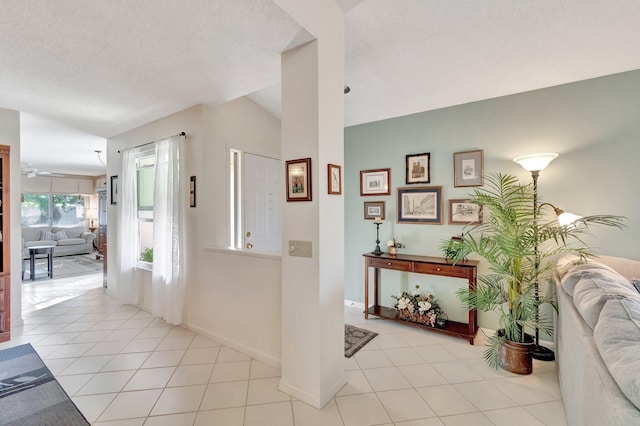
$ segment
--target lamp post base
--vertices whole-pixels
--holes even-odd
[[[543,361],[551,361],[555,360],[555,356],[554,351],[546,347],[539,345],[534,344],[532,348],[532,358]]]
[[[379,245],[376,245],[375,250],[371,253],[378,256],[379,256],[383,254]]]

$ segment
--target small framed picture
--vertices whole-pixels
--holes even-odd
[[[196,206],[196,176],[192,176],[190,177],[189,196],[189,204],[191,208],[195,208]]]
[[[430,183],[430,153],[424,153],[420,154],[414,154],[406,155],[406,184]]]
[[[333,164],[328,164],[328,194],[341,194],[342,183],[341,170],[341,166]]]
[[[385,219],[385,201],[377,201],[375,202],[364,202],[364,219],[369,220],[374,220],[377,216],[383,220]]]
[[[397,188],[397,223],[403,223],[426,224],[442,224],[442,186],[436,187],[427,187]]]
[[[482,186],[484,173],[483,168],[483,150],[474,150],[454,153],[454,187],[461,187]]]
[[[460,224],[464,225],[471,224],[478,224],[482,223],[482,210],[479,204],[470,202],[464,199],[449,199],[449,224]]]
[[[311,170],[311,158],[303,158],[305,159],[290,160],[286,162],[287,194],[287,201],[312,201]]]
[[[117,203],[118,189],[118,177],[117,175],[115,176],[111,176],[110,179],[110,194],[111,198],[110,202],[112,205],[116,205]]]
[[[360,196],[381,195],[390,195],[390,168],[367,170],[360,171]]]

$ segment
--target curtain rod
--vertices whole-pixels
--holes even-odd
[[[135,149],[148,145],[155,143],[157,141],[152,141],[150,142],[145,143],[126,149]],[[164,138],[162,139],[166,139],[171,137],[178,136],[186,137],[186,133],[183,131],[178,134],[174,135]],[[118,150],[117,152],[118,154],[121,153],[122,150]]]

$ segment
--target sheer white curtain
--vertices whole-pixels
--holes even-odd
[[[119,236],[118,240],[120,252],[120,263],[121,271],[118,286],[120,297],[125,303],[138,304],[139,300],[138,282],[134,279],[134,271],[139,251],[138,250],[137,244],[130,244],[133,241],[137,242],[137,196],[136,173],[136,156],[135,149],[129,149],[122,152],[122,172],[118,184],[119,188],[117,190],[119,196],[120,216]]]
[[[183,169],[180,164],[182,161],[180,135],[156,142],[154,201],[153,263],[152,270],[152,315],[163,318],[168,323],[177,325],[182,323],[185,288],[184,282],[182,241],[183,229],[183,213],[185,202],[183,198],[181,173]]]

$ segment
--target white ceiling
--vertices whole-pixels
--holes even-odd
[[[22,160],[42,170],[94,175],[104,172],[93,151],[107,138],[196,104],[217,105],[247,94],[278,117],[279,113],[280,52],[309,40],[311,36],[269,0],[164,0],[160,1],[0,0],[0,107],[23,112],[22,133]],[[525,2],[509,0],[337,0],[346,13],[346,47],[345,82],[353,89],[345,98],[345,125],[348,126],[631,70],[640,69],[640,3],[636,0],[542,0]],[[75,169],[67,157],[82,152],[84,169]]]

